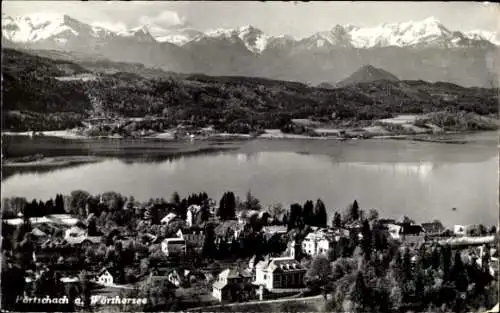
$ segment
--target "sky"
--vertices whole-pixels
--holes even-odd
[[[218,28],[230,28],[248,25],[252,25],[273,36],[288,35],[298,38],[305,37],[319,31],[329,30],[338,24],[350,24],[358,26],[375,26],[385,23],[416,21],[434,16],[450,29],[459,31],[482,30],[500,32],[500,5],[486,2],[333,2],[326,1],[304,2],[273,2],[205,1],[201,2],[191,1],[166,2],[160,1],[141,1],[133,2],[111,1],[23,1],[11,0],[2,2],[2,15],[19,16],[34,13],[62,13],[86,23],[96,22],[115,29],[145,25],[155,25],[170,29],[193,28],[202,31]]]

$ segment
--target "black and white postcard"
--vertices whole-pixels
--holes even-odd
[[[1,94],[2,98],[1,259],[1,310],[7,312],[385,312],[470,313],[499,312],[499,139],[500,5],[486,2],[365,2],[189,1],[18,1],[2,1]]]

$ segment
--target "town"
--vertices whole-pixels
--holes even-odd
[[[279,204],[265,206],[249,192],[242,200],[232,192],[225,192],[218,204],[203,192],[182,198],[175,192],[169,200],[155,198],[143,203],[114,192],[107,192],[96,196],[80,190],[67,195],[59,195],[45,202],[20,198],[4,198],[2,204],[2,282],[8,282],[2,293],[2,308],[13,311],[195,311],[232,309],[257,311],[255,305],[267,304],[266,310],[304,311],[401,312],[409,311],[456,312],[484,311],[498,304],[498,231],[496,225],[456,225],[449,230],[439,221],[418,223],[405,216],[399,220],[380,217],[376,209],[362,209],[356,200],[342,210],[329,210],[320,199],[292,204],[288,210]],[[66,298],[65,302],[32,303],[18,300],[31,297]]]

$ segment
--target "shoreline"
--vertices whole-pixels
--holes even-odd
[[[20,161],[21,158],[4,159],[2,162],[2,167],[8,168],[17,167],[50,167],[67,166],[94,163],[100,162],[106,159],[106,157],[94,156],[68,156],[46,157],[41,156],[34,160],[24,161]]]
[[[57,131],[39,131],[36,135],[32,136],[30,132],[2,132],[2,136],[44,137],[52,137],[71,140],[113,139],[147,139],[167,141],[171,142],[196,141],[234,139],[245,139],[249,140],[254,139],[283,140],[323,140],[348,141],[378,139],[391,140],[403,140],[429,142],[451,144],[464,144],[468,141],[445,138],[443,136],[480,133],[485,131],[451,131],[434,134],[427,133],[423,134],[367,134],[363,136],[344,137],[334,136],[315,136],[296,134],[285,133],[274,130],[267,130],[264,134],[256,135],[233,133],[217,133],[200,137],[189,138],[191,137],[177,139],[172,137],[170,132],[157,133],[153,135],[137,137],[109,136],[85,136],[77,134],[69,130],[59,130]]]

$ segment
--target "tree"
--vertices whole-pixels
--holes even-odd
[[[111,211],[117,211],[122,210],[125,203],[124,197],[120,194],[115,192],[106,192],[102,194],[102,200],[105,206]]]
[[[336,212],[335,211],[334,217],[332,223],[333,225],[331,226],[338,228],[340,228],[342,225],[342,219],[340,213]]]
[[[212,225],[207,225],[204,232],[205,236],[202,253],[204,257],[209,259],[214,258],[216,252],[215,239],[215,232]]]
[[[462,260],[461,253],[462,252],[458,251],[456,252],[455,253],[454,262],[453,266],[451,270],[451,276],[455,283],[455,286],[457,290],[463,292],[467,291],[468,283],[468,279],[466,270]]]
[[[356,277],[356,281],[353,287],[353,290],[351,294],[351,299],[356,313],[357,312],[369,312],[368,299],[370,298],[369,294],[369,290],[366,285],[363,273],[359,271]]]
[[[97,221],[97,219],[95,215],[92,215],[87,221],[87,232],[89,236],[98,236],[97,225],[96,227]]]
[[[408,247],[405,247],[404,252],[402,257],[402,261],[401,265],[404,279],[406,281],[411,280],[412,274],[412,266],[410,250]]]
[[[78,215],[82,213],[81,209],[86,207],[87,199],[88,199],[90,195],[88,192],[81,190],[76,190],[71,192],[70,197],[70,213]]]
[[[361,231],[362,236],[362,240],[361,242],[363,250],[365,257],[366,260],[369,260],[371,255],[372,249],[372,234],[368,220],[364,220],[363,223]]]
[[[495,235],[497,231],[497,229],[495,225],[494,225],[490,227],[488,231],[490,235]]]
[[[233,192],[227,192],[225,193],[224,193],[219,203],[219,207],[216,213],[218,217],[222,220],[228,220],[233,219],[235,218],[236,200],[236,199]]]
[[[326,257],[320,255],[315,257],[312,261],[309,269],[306,274],[307,279],[309,284],[315,285],[321,288],[326,292],[326,287],[332,276],[332,269],[331,265],[329,261]]]
[[[176,206],[179,206],[181,202],[181,200],[179,194],[176,192],[174,192],[171,197],[170,202],[171,203]]]
[[[425,274],[421,266],[417,266],[415,278],[415,298],[416,302],[420,302],[422,305],[422,303],[425,299],[424,300],[425,294]]]
[[[314,208],[314,222],[315,226],[322,227],[327,227],[327,215],[326,208],[322,200],[318,199]]]
[[[260,201],[252,195],[251,191],[248,191],[246,195],[246,198],[244,203],[243,204],[244,209],[248,210],[249,211],[253,210],[260,211],[261,209]]]
[[[378,211],[374,209],[370,209],[368,213],[368,219],[369,221],[373,221],[378,220],[379,216],[379,215]]]
[[[63,196],[59,194],[57,194],[55,200],[55,206],[53,212],[56,214],[60,214],[65,213],[64,203]]]
[[[309,225],[313,226],[315,223],[314,218],[314,214],[313,209],[314,211],[314,205],[313,201],[309,200],[307,200],[304,205],[302,214],[304,223],[307,225]]]
[[[302,208],[300,204],[296,203],[295,203],[290,206],[290,209],[289,214],[287,219],[288,225],[288,230],[290,230],[297,227],[301,227],[303,224],[302,212]]]
[[[444,280],[448,280],[451,268],[451,263],[452,253],[451,246],[447,244],[448,245],[443,246],[441,250],[441,265],[444,275]]]
[[[440,254],[438,249],[436,248],[438,247],[434,247],[432,248],[431,257],[431,265],[433,270],[438,270],[440,265]]]
[[[273,223],[278,224],[282,224],[284,219],[284,215],[286,214],[286,211],[281,203],[277,203],[268,207],[267,211],[268,211],[270,215],[273,220]]]
[[[359,206],[357,200],[354,200],[354,201],[350,207],[349,209],[348,216],[350,220],[351,221],[355,221],[359,219],[360,217],[360,213]]]

